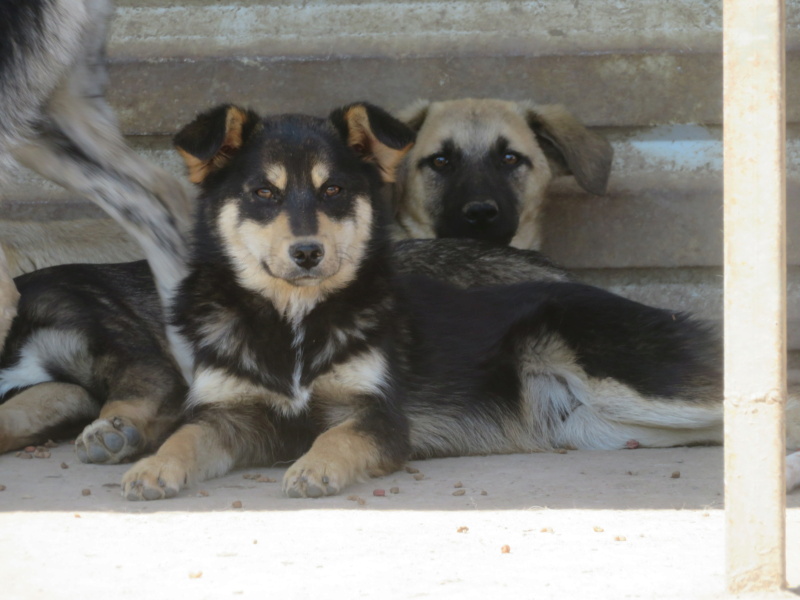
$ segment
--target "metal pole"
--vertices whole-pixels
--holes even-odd
[[[723,25],[724,81],[724,225],[725,444],[726,569],[728,590],[735,593],[750,591],[773,591],[785,588],[785,431],[784,412],[786,397],[785,127],[784,0],[724,0]]]

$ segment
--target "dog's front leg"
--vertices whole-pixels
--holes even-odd
[[[352,483],[365,480],[369,477],[388,474],[400,468],[409,455],[408,429],[404,416],[387,411],[372,410],[354,417],[322,433],[314,442],[310,450],[289,468],[283,480],[283,490],[291,497],[317,497],[336,494]]]
[[[231,469],[235,461],[230,450],[224,447],[216,429],[212,424],[202,422],[185,424],[168,438],[155,455],[139,460],[124,476],[122,482],[122,494],[129,500],[156,500],[174,497],[179,491],[195,482],[223,475]]]

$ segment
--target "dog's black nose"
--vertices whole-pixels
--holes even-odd
[[[466,204],[462,209],[465,219],[472,224],[487,224],[495,220],[499,214],[499,208],[496,202],[492,200],[485,200],[481,201],[473,201]]]
[[[289,254],[296,264],[304,269],[308,270],[318,265],[324,256],[324,248],[321,244],[313,243],[300,243],[292,245],[289,249]]]

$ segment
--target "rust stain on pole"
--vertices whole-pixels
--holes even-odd
[[[724,95],[725,367],[725,480],[727,585],[730,592],[769,591],[785,588],[785,427],[784,416],[786,393],[785,127],[784,5],[783,0],[723,0]]]

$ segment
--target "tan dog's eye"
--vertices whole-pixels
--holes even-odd
[[[520,158],[516,153],[508,152],[503,155],[502,159],[504,164],[511,166],[518,165]]]
[[[337,195],[341,192],[341,188],[338,186],[334,185],[330,185],[325,189],[324,193],[326,197],[332,197]]]
[[[273,191],[268,188],[260,188],[255,191],[255,194],[259,197],[263,199],[270,200],[274,198]]]
[[[438,155],[433,157],[431,161],[432,166],[436,169],[442,169],[449,165],[449,161],[446,157],[442,155]]]

